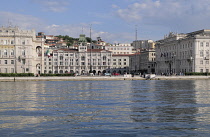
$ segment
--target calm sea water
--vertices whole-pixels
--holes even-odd
[[[154,136],[202,136],[210,136],[210,80],[204,80],[154,81],[156,80],[148,81],[141,80],[139,81],[63,81],[17,82],[0,82],[0,136],[25,137],[39,137],[43,136],[68,137],[81,137],[86,136],[93,137],[131,137]]]

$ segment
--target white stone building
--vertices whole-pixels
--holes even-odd
[[[139,64],[139,69],[141,74],[147,73],[150,74],[154,74],[155,72],[155,58],[156,58],[155,54],[155,50],[156,49],[152,48],[147,50],[145,49],[146,50],[141,50],[140,55],[140,60],[138,66]]]
[[[153,48],[154,48],[155,42],[152,40],[136,40],[134,41],[133,41],[131,45],[133,46],[135,50],[139,50],[137,49],[142,50],[148,49],[146,50]]]
[[[157,74],[165,73],[168,74],[182,74],[186,72],[209,72],[210,67],[209,65],[209,61],[210,39],[210,30],[201,30],[197,31],[185,34],[177,34],[171,33],[162,40],[157,41],[156,48],[156,70]]]
[[[108,71],[111,73],[121,73],[119,74],[129,73],[129,58],[130,54],[117,54],[119,55],[115,54],[115,56],[113,53],[112,58],[112,65],[110,70]]]
[[[66,48],[62,49],[58,49],[52,50],[52,56],[48,57],[49,56],[45,56],[45,73],[54,73],[54,74],[58,73],[62,74],[63,73],[77,73],[81,75],[90,73],[92,70],[92,73],[96,74],[105,73],[111,67],[112,63],[112,53],[109,51],[101,49],[88,49],[88,47],[86,39],[84,34],[80,34],[78,49],[70,49]]]
[[[133,46],[132,48],[131,44],[115,44],[113,45],[109,45],[105,46],[105,50],[109,50],[110,51],[114,54],[132,54],[133,53],[132,49],[133,51]]]
[[[42,66],[45,64],[42,64],[43,54],[44,50],[43,49],[44,42],[42,37],[38,38],[37,38],[34,30],[22,30],[17,27],[13,27],[9,26],[10,27],[1,27],[0,30],[0,73],[33,73],[35,74],[40,73],[43,71]]]
[[[140,73],[140,55],[141,57],[140,52],[136,52],[135,54],[131,54],[129,57],[129,73]]]

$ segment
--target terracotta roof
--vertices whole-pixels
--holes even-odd
[[[95,45],[99,46],[103,46],[100,44],[95,44]]]
[[[50,37],[54,37],[54,35],[44,35]]]
[[[63,50],[61,51],[74,52],[78,52],[78,49],[72,49],[63,48],[59,49],[53,50],[54,51]],[[93,53],[96,52],[107,51],[105,52],[112,53],[110,51],[101,49],[92,49],[91,53],[92,51]],[[90,49],[88,49],[87,52],[90,52]]]
[[[92,49],[92,52],[102,52],[100,51],[112,52],[107,50],[101,49]],[[91,49],[88,49],[87,52],[90,52]]]
[[[132,56],[134,54],[112,54],[112,56]]]
[[[39,38],[43,37],[44,38],[43,36],[37,36],[35,37]]]
[[[70,52],[77,52],[79,50],[77,49],[69,49],[66,48],[62,49],[57,49],[52,51],[61,51],[59,50]]]

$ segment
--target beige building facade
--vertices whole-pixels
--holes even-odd
[[[148,49],[146,50],[153,48],[154,48],[155,42],[152,40],[137,40],[133,41],[131,45],[133,46],[135,50],[143,50]]]
[[[133,52],[133,46],[132,48],[131,44],[112,44],[114,45],[105,46],[105,50],[109,50],[110,51],[114,54],[132,54]]]
[[[115,55],[117,54],[113,55],[112,56],[112,64],[111,68],[109,72],[112,73],[117,73],[122,74],[129,73],[129,58],[130,54],[121,54]]]
[[[146,50],[141,50],[140,54],[139,69],[141,74],[147,73],[150,74],[154,74],[155,72],[155,63],[156,65],[155,60],[156,58],[155,53],[155,49],[153,48],[152,50],[152,48],[148,50],[144,49]]]
[[[36,38],[35,30],[21,30],[21,29],[17,27],[13,27],[9,26],[10,27],[1,27],[0,30],[0,73],[35,73],[33,74],[41,73],[43,69],[42,70],[43,63],[42,65],[43,53],[43,42],[41,37],[40,39]]]
[[[71,49],[67,48],[59,49],[54,49],[50,52],[52,56],[47,56],[45,53],[45,63],[44,61],[45,67],[45,73],[53,73],[55,74],[60,73],[58,74],[67,73],[76,73],[80,75],[82,75],[92,73],[96,75],[97,74],[101,74],[106,72],[111,68],[112,62],[112,53],[109,51],[102,49],[88,49],[88,47],[86,39],[84,34],[81,34],[79,39],[78,48],[79,49]]]
[[[210,30],[200,30],[198,31],[197,31],[185,34],[177,34],[171,33],[162,40],[157,41],[156,48],[156,70],[157,74],[165,73],[168,74],[183,74],[187,72],[209,72],[210,67],[209,62],[210,40]]]

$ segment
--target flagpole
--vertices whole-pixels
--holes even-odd
[[[92,24],[90,24],[90,73],[92,76],[92,44],[91,31]]]

